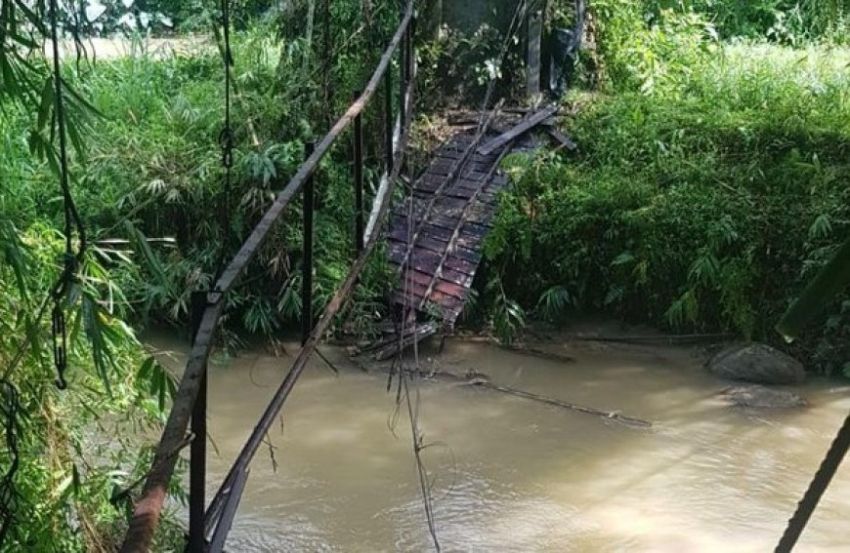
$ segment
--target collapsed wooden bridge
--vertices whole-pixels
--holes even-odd
[[[401,272],[402,288],[409,288],[408,292],[398,289],[392,301],[413,309],[438,313],[446,325],[453,326],[461,312],[480,262],[482,242],[490,228],[497,201],[497,193],[507,185],[507,177],[498,170],[498,162],[507,150],[492,154],[464,153],[472,147],[474,137],[460,133],[438,149],[428,169],[414,182],[412,195],[394,209],[387,234],[389,258]]]
[[[398,269],[401,283],[392,300],[405,310],[413,310],[438,317],[445,328],[452,330],[463,309],[482,258],[483,242],[490,229],[498,204],[498,195],[508,184],[508,177],[499,167],[501,161],[527,131],[553,118],[558,110],[551,106],[529,113],[508,129],[500,128],[489,119],[481,121],[475,129],[459,132],[437,148],[426,170],[413,182],[411,194],[393,210],[387,233],[389,259]]]
[[[174,402],[132,515],[121,552],[146,553],[150,549],[180,452],[190,445],[189,553],[215,553],[222,552],[250,471],[250,464],[319,343],[350,296],[382,234],[378,232],[363,233],[363,136],[362,113],[384,82],[386,152],[383,177],[384,191],[376,196],[372,213],[376,229],[390,216],[387,234],[390,260],[397,266],[402,283],[392,300],[405,311],[433,314],[451,329],[461,313],[481,261],[481,248],[495,212],[498,193],[508,185],[498,165],[530,128],[550,122],[557,108],[549,107],[528,113],[510,128],[499,128],[488,114],[482,114],[473,130],[455,135],[437,149],[427,169],[413,183],[411,193],[404,202],[392,209],[393,189],[402,172],[414,106],[413,95],[416,72],[414,1],[407,0],[401,21],[364,90],[317,145],[264,214],[208,293],[197,293],[193,299],[195,324],[193,345]],[[304,195],[303,344],[290,369],[262,415],[209,505],[206,501],[206,459],[207,366],[227,297],[268,237],[273,226],[300,192]],[[351,125],[354,133],[355,238],[358,252],[346,276],[318,318],[312,316],[312,178],[323,158]],[[392,62],[395,55],[399,71],[397,113],[393,112]],[[573,147],[569,139],[550,126],[548,133],[565,147]]]

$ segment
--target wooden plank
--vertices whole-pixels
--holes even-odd
[[[464,301],[468,293],[468,289],[464,286],[459,285],[441,278],[435,286],[435,289],[440,292],[457,298]]]
[[[474,275],[470,275],[460,272],[454,271],[445,267],[441,270],[441,279],[469,288],[473,285]]]
[[[458,198],[469,200],[475,195],[475,191],[467,188],[452,188],[446,192],[446,195],[453,197]]]
[[[430,238],[442,241],[447,243],[451,238],[452,234],[451,229],[449,229],[428,223],[422,224],[422,231],[427,234]]]
[[[472,263],[478,264],[482,257],[481,252],[474,249],[456,246],[449,248],[448,252],[453,255]]]
[[[442,307],[453,311],[458,308],[462,308],[463,304],[463,300],[447,294],[432,289],[427,299],[427,300]]]
[[[465,207],[461,206],[462,207],[440,207],[438,213],[434,215],[430,218],[430,221],[443,220],[449,220],[453,223],[459,219],[463,213]],[[457,198],[447,198],[453,200],[457,201]]]
[[[449,175],[456,165],[456,160],[439,158],[435,158],[428,167],[427,172],[430,175]]]
[[[438,240],[428,237],[423,234],[417,239],[416,244],[417,247],[421,247],[432,251],[440,253],[446,249],[448,243],[443,241]]]
[[[453,256],[447,256],[444,265],[443,273],[447,269],[457,273],[461,273],[474,278],[475,270],[477,269],[477,265]]]
[[[406,282],[410,282],[411,280],[415,283],[420,284],[426,286],[430,283],[432,276],[430,273],[426,273],[413,269],[409,269],[405,271],[405,272],[403,277],[401,281],[402,285]]]
[[[555,105],[551,105],[526,117],[522,121],[507,132],[484,144],[477,149],[478,153],[486,155],[492,153],[498,149],[503,147],[513,140],[555,114],[559,108]]]
[[[431,224],[437,226],[446,228],[453,231],[461,221],[462,210],[458,210],[456,211],[445,214],[435,214],[427,221]]]
[[[476,182],[476,186],[479,188],[486,185],[492,175],[486,171],[481,171],[476,168],[468,167],[466,171],[464,171],[461,178],[468,179]],[[490,168],[492,169],[492,165]]]
[[[413,294],[420,298],[425,297],[428,291],[428,283],[423,283],[406,281],[399,284],[399,292],[403,294]],[[430,277],[428,279],[430,282]]]
[[[458,236],[456,240],[456,244],[461,247],[474,250],[479,247],[483,243],[483,239],[480,236],[468,234],[461,232]]]
[[[571,139],[559,129],[554,126],[547,126],[546,131],[551,137],[563,147],[568,150],[573,151],[577,150],[577,146],[575,142]]]
[[[456,224],[461,219],[457,218],[453,219],[434,215],[436,216],[429,218],[426,224],[431,228],[439,228],[444,230],[448,235],[447,239],[451,237],[451,234],[454,229]],[[442,234],[439,236],[443,236]]]
[[[441,210],[458,210],[462,211],[466,206],[467,202],[454,198],[442,196],[435,201],[435,207]]]
[[[486,225],[482,225],[475,223],[467,221],[463,226],[461,230],[462,233],[483,238],[486,236],[490,229]]]

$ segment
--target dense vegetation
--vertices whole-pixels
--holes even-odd
[[[131,57],[64,64],[63,77],[71,88],[67,96],[73,192],[88,234],[89,249],[65,302],[69,331],[69,390],[56,390],[51,347],[49,289],[61,271],[63,202],[57,183],[55,127],[48,63],[18,55],[31,45],[20,29],[3,34],[0,184],[0,374],[9,381],[3,387],[4,447],[0,448],[0,476],[8,474],[0,490],[0,511],[4,525],[2,551],[114,551],[137,483],[150,462],[149,449],[139,447],[143,436],[157,434],[175,383],[140,344],[132,331],[157,321],[185,329],[190,292],[207,288],[214,276],[304,157],[304,143],[319,137],[365,81],[399,16],[395,4],[377,2],[364,14],[357,3],[334,5],[332,12],[307,13],[299,3],[291,13],[249,20],[254,5],[236,18],[234,41],[234,126],[236,149],[229,203],[225,198],[219,140],[223,109],[223,65],[215,39],[198,41],[184,55],[142,50],[139,40]],[[229,296],[224,339],[234,347],[242,334],[259,333],[274,339],[299,313],[300,228],[297,216],[280,226],[244,279],[247,284]],[[351,197],[353,196],[344,140],[318,173],[316,302],[323,305],[353,255]],[[346,316],[352,329],[364,328],[377,310],[378,282],[385,282],[384,263],[378,258],[364,277],[357,302]],[[367,142],[368,182],[373,185],[382,155],[377,139]],[[179,542],[179,529],[166,523],[157,550]],[[212,28],[213,11],[194,12],[192,25]],[[366,129],[383,128],[379,108],[367,113]],[[308,33],[293,21],[316,18]],[[224,225],[223,209],[232,207],[229,227]]]
[[[785,11],[763,21],[764,9],[738,14],[739,3],[723,3],[711,22],[702,3],[691,9],[659,10],[657,4],[593,2],[598,47],[590,67],[602,68],[600,91],[574,93],[567,101],[576,110],[568,125],[581,146],[578,155],[543,154],[535,158],[515,157],[509,165],[519,184],[503,202],[498,228],[489,241],[489,255],[498,268],[507,308],[497,319],[508,334],[524,306],[542,317],[560,320],[577,311],[603,311],[681,331],[728,331],[743,337],[781,342],[773,327],[790,302],[847,235],[850,132],[847,96],[849,51],[829,42],[834,25],[843,24],[843,15],[825,24],[818,11],[793,12],[804,19],[792,41],[771,32]],[[808,362],[828,372],[845,368],[848,303],[836,302],[826,325],[795,346]]]
[[[92,243],[66,302],[70,339],[70,390],[54,389],[49,315],[39,318],[48,289],[62,270],[62,200],[56,185],[55,134],[47,65],[16,56],[9,40],[31,48],[13,27],[1,25],[0,86],[0,375],[1,385],[4,447],[0,447],[0,479],[17,458],[15,478],[0,480],[0,515],[14,514],[2,550],[105,551],[114,549],[132,494],[124,493],[141,475],[150,457],[136,436],[157,431],[175,384],[138,341],[134,332],[153,322],[185,329],[190,293],[205,288],[303,158],[306,142],[320,136],[363,83],[398,16],[395,2],[244,2],[235,3],[234,123],[237,148],[230,195],[223,190],[219,136],[222,122],[223,78],[219,32],[178,54],[138,51],[126,58],[65,64],[64,77],[77,93],[69,95],[74,193]],[[742,336],[779,341],[772,329],[779,315],[848,233],[848,143],[847,10],[836,0],[733,2],[724,1],[592,0],[588,48],[582,55],[580,87],[564,100],[574,112],[566,125],[581,147],[577,154],[554,152],[512,157],[507,165],[517,184],[503,199],[496,229],[487,245],[489,277],[481,288],[476,318],[511,340],[529,316],[561,322],[580,312],[599,311],[680,331],[730,331]],[[223,340],[232,348],[251,333],[277,340],[300,312],[300,229],[296,216],[281,224],[228,303]],[[468,37],[445,28],[420,48],[422,106],[427,110],[467,101],[476,107],[491,75],[502,75],[502,96],[517,93],[519,55],[512,49],[500,69],[493,63],[506,37],[487,27]],[[352,258],[352,193],[346,140],[340,143],[318,173],[316,304],[323,305]],[[99,26],[84,31],[104,35],[119,29],[209,32],[214,16],[206,2],[149,1],[127,7],[122,1],[90,2],[106,8]],[[826,371],[845,368],[850,303],[841,299],[833,305],[825,326],[801,340],[797,351]],[[350,331],[369,333],[392,279],[379,255],[361,282],[352,308],[345,316]],[[368,183],[374,187],[382,158],[380,132],[367,133]],[[571,1],[551,3],[553,21],[569,21]],[[380,108],[367,111],[366,129],[383,129]],[[160,545],[178,542],[179,529],[167,524]]]

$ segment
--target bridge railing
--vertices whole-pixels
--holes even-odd
[[[400,175],[413,111],[413,92],[416,71],[414,37],[415,21],[413,0],[408,0],[396,31],[363,91],[315,147],[257,224],[224,270],[211,291],[202,296],[196,314],[194,341],[170,412],[140,496],[137,502],[121,549],[123,553],[148,551],[160,518],[179,453],[191,441],[189,551],[222,551],[252,459],[319,342],[352,290],[378,240],[378,232],[367,232],[364,239],[362,195],[363,177],[362,114],[382,83],[385,87],[386,168],[370,219],[371,230],[386,217],[394,185]],[[355,238],[358,254],[348,274],[315,324],[308,309],[303,313],[305,334],[302,348],[283,382],[269,404],[208,509],[204,510],[207,364],[212,349],[227,294],[231,290],[264,243],[273,227],[299,192],[306,192],[307,200],[312,194],[311,180],[320,162],[343,133],[354,124],[354,176],[356,209]],[[399,112],[393,125],[392,104],[393,86],[391,69],[393,57],[399,51]],[[311,249],[309,221],[312,202],[305,200],[305,245]],[[304,263],[305,289],[310,292],[311,263]],[[187,435],[191,419],[193,436]],[[312,252],[304,251],[309,261]]]

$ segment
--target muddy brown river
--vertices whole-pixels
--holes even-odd
[[[445,381],[421,383],[421,427],[429,444],[423,456],[432,479],[436,528],[444,552],[511,552],[689,551],[770,552],[850,406],[850,388],[836,381],[815,380],[794,389],[812,404],[806,409],[764,412],[728,407],[716,394],[728,384],[704,373],[699,350],[617,345],[584,342],[551,346],[575,357],[574,363],[558,362],[512,353],[487,344],[449,341],[443,354],[429,362],[460,374],[470,369],[489,374],[495,383],[653,421],[652,429],[637,429],[612,421],[482,389]],[[270,435],[275,463],[266,448],[257,457],[227,545],[230,552],[416,552],[433,550],[425,521],[407,419],[402,415],[393,427],[394,395],[386,393],[386,375],[357,370],[341,351],[325,345],[323,352],[342,369],[338,377],[316,358],[285,406],[280,426]],[[219,453],[210,447],[209,495],[213,493],[293,359],[255,351],[213,363],[210,375],[210,433]],[[841,468],[803,536],[797,551],[850,551],[850,461]],[[152,343],[175,352],[167,363],[176,368],[183,363],[184,344],[158,336]]]

